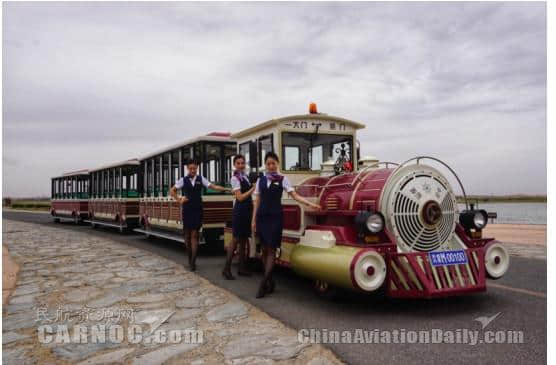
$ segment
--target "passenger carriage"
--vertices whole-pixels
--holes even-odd
[[[139,168],[141,163],[136,159],[132,159],[92,169],[89,174],[91,183],[90,192],[91,194],[89,206],[89,220],[87,220],[94,228],[98,225],[113,227],[117,228],[120,232],[136,227],[139,221],[139,204],[140,190],[142,179]]]
[[[60,220],[72,220],[77,224],[88,217],[88,209],[89,173],[86,169],[73,172],[66,173],[61,176],[51,178],[51,207],[50,212],[53,217],[55,222],[60,222]]]
[[[143,178],[143,188],[139,203],[140,207],[140,227],[134,230],[142,233],[183,242],[181,206],[170,197],[170,190],[177,180],[187,174],[186,160],[194,158],[200,162],[199,174],[205,176],[209,181],[222,186],[228,185],[232,172],[232,159],[236,151],[236,145],[230,138],[230,134],[214,132],[207,135],[185,141],[140,158],[140,167]],[[223,245],[223,232],[226,222],[231,219],[232,205],[232,194],[203,189],[203,223],[200,244],[209,242]],[[178,189],[178,196],[183,193]]]
[[[281,249],[277,250],[277,262],[314,281],[316,290],[326,295],[333,287],[342,287],[369,293],[382,289],[391,297],[439,297],[485,291],[487,276],[495,279],[503,276],[509,266],[509,254],[497,240],[482,237],[482,231],[488,222],[485,210],[476,210],[471,206],[459,214],[455,195],[447,178],[432,163],[453,174],[465,198],[465,191],[457,176],[450,167],[439,159],[423,156],[411,159],[401,164],[380,162],[374,158],[358,158],[356,133],[365,125],[345,119],[317,113],[315,105],[311,105],[309,114],[274,119],[231,135],[237,140],[239,153],[245,155],[251,172],[263,172],[263,155],[271,150],[279,154],[282,173],[288,176],[299,194],[321,205],[324,211],[317,212],[301,206],[284,193],[283,200],[284,228]],[[256,241],[253,237],[249,248],[251,257],[258,256]],[[225,236],[225,244],[230,244],[233,235],[228,227]]]

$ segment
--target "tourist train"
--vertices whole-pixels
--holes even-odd
[[[142,157],[102,167],[65,174],[52,179],[52,204],[51,213],[55,220],[66,219],[116,227],[122,231],[126,229],[183,242],[181,220],[181,207],[168,194],[175,181],[186,174],[185,161],[193,157],[201,162],[199,173],[218,185],[229,185],[233,155],[243,154],[252,180],[264,172],[264,155],[270,151],[277,153],[280,160],[280,171],[289,178],[298,194],[323,207],[320,212],[300,205],[284,193],[282,198],[284,223],[281,248],[276,251],[276,262],[314,281],[316,290],[324,295],[339,287],[365,292],[384,291],[389,297],[412,298],[430,298],[486,291],[486,277],[501,278],[509,268],[509,254],[502,244],[493,238],[483,237],[483,230],[487,224],[487,213],[468,204],[463,184],[452,168],[437,158],[425,156],[414,157],[402,163],[382,162],[375,158],[360,156],[357,133],[364,125],[354,121],[317,112],[316,105],[311,104],[309,113],[272,119],[235,133],[212,133],[179,143]],[[205,190],[203,198],[203,227],[201,244],[218,247],[231,244],[232,232],[230,226],[233,201],[231,194]],[[447,177],[441,171],[451,174],[465,200],[465,210],[459,212],[455,194]],[[256,259],[261,254],[255,235],[248,244],[248,256]]]

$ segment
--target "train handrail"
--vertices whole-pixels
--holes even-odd
[[[360,180],[359,179],[360,175],[371,168],[376,168],[377,166],[384,165],[385,165],[387,169],[390,164],[398,166],[401,164],[397,164],[399,163],[388,161],[381,161],[371,165],[373,166],[368,166],[364,168],[360,171],[358,173],[354,180],[351,182],[340,183],[336,184],[322,185],[313,184],[301,185],[294,185],[294,189],[298,188],[299,187],[309,187],[327,189],[325,188],[341,186],[350,185],[350,187],[353,187],[355,183]]]
[[[360,181],[360,177],[363,173],[372,168],[376,168],[377,166],[378,165],[385,164],[386,168],[388,168],[388,165],[391,164],[398,166],[399,166],[399,164],[394,162],[386,161],[380,161],[375,164],[368,166],[364,168],[359,172],[355,178],[351,183],[351,187],[353,187],[354,186],[356,182]]]
[[[429,159],[435,161],[439,163],[448,169],[456,179],[462,191],[465,202],[466,210],[468,210],[469,206],[467,196],[465,190],[461,181],[459,177],[456,173],[448,164],[437,158],[430,156],[418,156],[410,159],[398,165],[398,167],[390,174],[389,178],[395,175],[397,171],[410,162],[416,160],[416,164],[419,165],[419,161],[423,159]]]

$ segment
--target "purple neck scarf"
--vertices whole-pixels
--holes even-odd
[[[235,170],[233,174],[233,176],[234,176],[241,182],[242,179],[246,181],[248,181],[247,176],[243,171]]]
[[[271,182],[280,182],[283,180],[283,176],[276,172],[272,172],[274,173],[266,173],[266,178]]]

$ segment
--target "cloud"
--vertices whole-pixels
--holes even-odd
[[[3,15],[3,108],[4,156],[15,163],[4,165],[4,195],[30,195],[49,194],[49,177],[67,171],[135,157],[183,139],[216,130],[235,131],[273,117],[306,112],[308,102],[317,101],[320,111],[366,123],[360,138],[363,153],[375,155],[384,160],[404,160],[415,155],[432,154],[449,162],[460,174],[470,193],[546,193],[546,11],[544,3],[211,3],[5,3]]]

